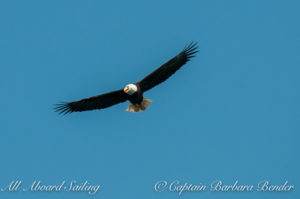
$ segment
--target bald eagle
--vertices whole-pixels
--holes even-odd
[[[103,109],[122,102],[129,100],[130,104],[126,110],[132,112],[138,112],[143,111],[150,105],[152,101],[143,97],[143,93],[151,89],[166,80],[172,75],[194,56],[198,52],[198,48],[197,43],[193,42],[188,45],[176,56],[158,68],[150,74],[138,82],[126,85],[123,89],[95,96],[72,102],[56,104],[54,109],[61,114],[65,114],[75,112],[87,111],[92,110],[99,109]]]

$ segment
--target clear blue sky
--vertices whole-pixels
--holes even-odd
[[[27,198],[103,198],[107,199],[124,198],[179,198],[178,194],[171,192],[154,193],[154,184],[160,180],[188,182],[193,184],[206,183],[219,179],[228,184],[238,180],[244,184],[253,184],[266,179],[281,185],[286,179],[297,188],[289,193],[211,193],[183,193],[180,198],[253,198],[292,199],[300,197],[299,182],[300,84],[300,54],[300,5],[299,1],[176,1],[172,0],[158,1],[7,1],[0,2],[0,81],[1,95],[0,130],[1,134],[0,145],[1,156],[0,183],[2,187],[19,178],[26,186],[37,179],[46,184],[57,184],[64,180],[88,181],[102,186],[96,196],[90,196],[86,193],[44,193],[20,192],[16,193],[0,192],[0,197],[16,199]],[[199,42],[200,53],[165,83],[146,93],[146,97],[154,100],[148,110],[138,114],[125,112],[128,102],[103,110],[61,116],[53,112],[53,104],[63,101],[71,101],[121,88],[128,83],[137,81],[181,51],[184,46],[192,40]]]

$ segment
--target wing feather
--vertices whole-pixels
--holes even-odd
[[[167,79],[171,76],[187,62],[192,58],[196,56],[194,54],[198,52],[197,47],[198,49],[197,42],[191,42],[190,44],[185,47],[183,51],[173,58],[161,66],[150,74],[144,78],[139,82],[138,82],[142,91],[143,92],[147,91],[166,80]]]
[[[124,102],[128,99],[126,94],[122,89],[120,90],[119,90],[100,95],[95,96],[72,102],[56,104],[54,108],[56,112],[58,112],[61,114],[66,114],[74,112],[89,111],[87,110],[103,109],[119,103]]]

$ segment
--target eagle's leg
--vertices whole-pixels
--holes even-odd
[[[139,112],[143,111],[151,104],[152,100],[145,98],[143,98],[142,102],[139,104],[134,104],[130,103],[126,110],[130,112]]]

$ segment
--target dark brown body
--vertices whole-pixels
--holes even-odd
[[[139,83],[135,83],[135,86],[136,84],[138,90],[137,91],[137,92],[131,95],[128,95],[128,100],[133,104],[141,104],[141,103],[143,100],[143,94],[140,87]]]

